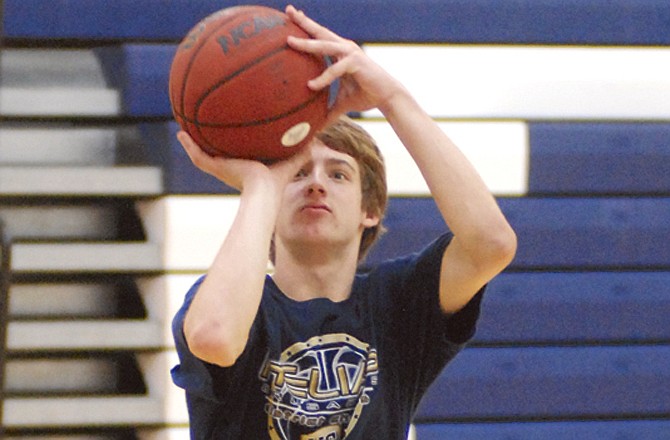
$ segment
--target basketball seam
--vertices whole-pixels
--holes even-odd
[[[221,80],[211,87],[199,98],[194,107],[194,119],[186,118],[185,115],[180,115],[184,120],[198,126],[206,127],[235,128],[260,125],[277,120],[294,113],[305,107],[319,98],[325,92],[323,90],[316,94],[310,99],[287,111],[272,117],[260,119],[252,121],[225,124],[202,122],[198,120],[198,114],[203,102],[208,98],[210,94],[248,69],[285,50],[291,50],[288,45],[284,45],[273,50],[256,59],[252,62],[245,65]]]
[[[256,126],[265,124],[276,121],[293,114],[308,106],[315,101],[322,97],[326,90],[322,90],[313,96],[313,97],[297,106],[292,108],[287,111],[272,117],[263,119],[260,119],[252,121],[228,124],[208,123],[201,123],[197,121],[188,121],[200,127],[213,128],[240,128]]]
[[[209,33],[201,36],[200,40],[193,49],[193,53],[190,58],[186,68],[180,88],[181,88],[179,108],[180,112],[176,112],[183,120],[185,103],[184,105],[186,86],[190,72],[199,52],[213,33],[217,32],[221,28],[237,18],[237,15],[232,15],[229,19],[219,23],[218,26],[213,27]]]
[[[214,84],[210,88],[200,95],[194,106],[193,113],[194,119],[193,123],[199,124],[198,117],[199,110],[205,100],[216,90],[228,82],[241,74],[250,68],[284,51],[289,46],[285,45],[277,47],[246,64]]]

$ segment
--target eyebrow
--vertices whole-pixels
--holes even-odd
[[[344,159],[334,158],[330,158],[326,160],[329,165],[345,165],[349,168],[354,172],[356,172],[356,168],[348,161]]]

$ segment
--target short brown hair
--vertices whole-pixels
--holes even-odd
[[[360,170],[362,197],[362,209],[371,214],[377,215],[380,220],[379,225],[364,229],[360,245],[358,259],[362,261],[370,248],[381,234],[385,231],[382,221],[388,200],[385,165],[382,155],[375,141],[363,128],[348,117],[344,116],[337,121],[316,134],[316,138],[333,150],[347,154],[353,157],[359,165]]]
[[[314,136],[331,149],[350,155],[358,162],[360,171],[362,198],[362,208],[367,212],[378,216],[380,220],[378,224],[372,227],[366,228],[363,232],[359,248],[358,261],[363,261],[370,248],[374,243],[386,230],[382,223],[388,199],[385,167],[383,157],[373,138],[360,126],[347,117],[342,115],[335,123],[328,126]],[[274,265],[276,253],[274,235],[270,244],[270,260]]]

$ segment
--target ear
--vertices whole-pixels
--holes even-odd
[[[380,219],[379,215],[372,213],[366,212],[368,213],[364,213],[364,216],[362,221],[362,225],[364,228],[368,228],[376,226],[380,223]]]

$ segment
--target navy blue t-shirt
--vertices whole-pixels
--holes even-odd
[[[174,383],[185,389],[190,419],[191,438],[201,440],[269,439],[274,440],[365,440],[374,439],[405,440],[411,419],[423,394],[444,367],[474,334],[483,289],[464,309],[453,315],[444,314],[440,309],[438,291],[441,258],[452,236],[445,234],[418,253],[383,263],[367,273],[356,275],[349,298],[339,303],[322,298],[299,302],[285,296],[268,275],[259,309],[245,350],[232,367],[224,368],[207,363],[195,357],[189,350],[183,335],[183,319],[202,278],[187,293],[184,304],[173,320],[173,330],[180,362],[172,371]]]

